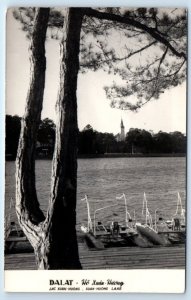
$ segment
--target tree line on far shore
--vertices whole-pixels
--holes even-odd
[[[142,129],[134,128],[130,128],[126,135],[125,141],[117,141],[113,133],[103,133],[95,130],[88,124],[83,130],[78,132],[78,156],[100,155],[108,153],[119,153],[142,154],[165,154],[178,153],[182,154],[186,153],[186,136],[182,133],[178,131],[168,133],[161,131],[155,133]],[[37,158],[41,158],[46,157],[51,158],[54,150],[55,136],[55,124],[51,119],[47,118],[41,121],[38,132],[37,141],[36,154]],[[6,115],[6,159],[15,159],[17,151],[21,125],[21,118],[17,116]]]

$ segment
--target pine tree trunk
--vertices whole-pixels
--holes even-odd
[[[30,87],[27,100],[26,111],[23,121],[16,164],[16,209],[20,225],[34,248],[38,269],[81,269],[79,258],[76,231],[76,201],[77,179],[77,134],[78,130],[77,119],[77,102],[76,95],[79,66],[80,35],[83,16],[83,9],[75,8],[67,8],[64,20],[63,37],[61,44],[61,51],[60,84],[57,105],[57,119],[55,152],[53,160],[51,194],[47,217],[45,218],[39,207],[39,203],[37,198],[35,184],[35,148],[36,136],[40,120],[44,88],[46,63],[44,47],[48,14],[48,9],[39,9],[35,22],[31,48],[32,53],[31,58],[31,78]]]
[[[45,54],[45,45],[46,33],[49,16],[49,8],[38,8],[36,12],[33,31],[30,48],[31,53],[30,62],[31,73],[30,84],[27,99],[25,114],[22,120],[22,124],[16,162],[16,210],[19,222],[23,230],[34,248],[35,248],[39,238],[39,234],[40,229],[38,225],[45,219],[44,215],[40,209],[35,186],[35,159],[36,137],[40,121],[42,106],[45,82],[46,59]]]
[[[77,118],[77,100],[76,96],[77,84],[77,79],[79,68],[79,61],[80,39],[81,26],[83,17],[82,10],[77,8],[66,9],[66,14],[64,20],[63,38],[61,44],[61,56],[60,79],[60,85],[57,104],[57,118],[56,138],[55,151],[53,160],[51,200],[47,217],[44,225],[44,229],[46,233],[46,243],[39,248],[39,264],[41,268],[48,269],[80,269],[81,265],[79,260],[76,230],[76,201],[77,179],[77,135],[78,131]]]

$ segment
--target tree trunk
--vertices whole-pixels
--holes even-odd
[[[35,148],[36,136],[40,120],[44,88],[46,64],[44,47],[48,14],[48,9],[39,9],[36,17],[31,47],[32,52],[31,59],[31,78],[30,87],[27,100],[26,112],[23,121],[16,164],[16,209],[20,225],[34,248],[38,267],[40,269],[78,269],[82,267],[79,260],[76,230],[76,200],[77,178],[77,134],[78,130],[77,121],[77,101],[76,97],[77,83],[77,77],[79,69],[80,34],[83,16],[82,9],[72,8],[67,8],[64,21],[63,36],[61,47],[60,85],[57,104],[57,110],[58,116],[56,132],[56,141],[52,172],[52,181],[51,196],[46,220],[40,209],[36,193],[35,182]]]
[[[57,103],[57,117],[56,138],[55,151],[53,160],[52,177],[51,199],[48,212],[47,217],[44,223],[44,230],[46,233],[46,239],[44,244],[40,245],[38,253],[39,264],[42,269],[80,269],[81,265],[79,260],[76,231],[76,201],[77,179],[77,135],[78,131],[77,118],[77,100],[76,96],[77,84],[77,79],[79,68],[80,35],[83,16],[82,9],[76,8],[68,8],[65,15],[63,37],[61,44],[60,86]]]
[[[35,183],[35,157],[36,137],[41,115],[45,81],[46,60],[45,55],[45,45],[46,33],[49,16],[49,8],[39,8],[36,12],[34,23],[34,27],[30,46],[31,56],[30,60],[31,70],[30,86],[28,92],[25,113],[23,118],[16,162],[16,210],[19,222],[23,230],[34,248],[35,248],[39,238],[40,227],[38,226],[45,218],[39,206],[39,203],[37,197]]]

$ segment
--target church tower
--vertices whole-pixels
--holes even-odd
[[[121,141],[125,141],[125,129],[122,118],[121,120],[121,134],[120,139]]]
[[[121,132],[116,135],[115,137],[117,142],[124,141],[125,141],[125,129],[122,118],[121,117],[121,122],[120,126],[121,128]]]

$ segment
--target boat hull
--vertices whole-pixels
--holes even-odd
[[[137,224],[136,227],[138,232],[149,241],[155,245],[160,245],[164,246],[167,245],[167,241],[163,238],[158,235],[154,230],[147,226],[139,224]]]

